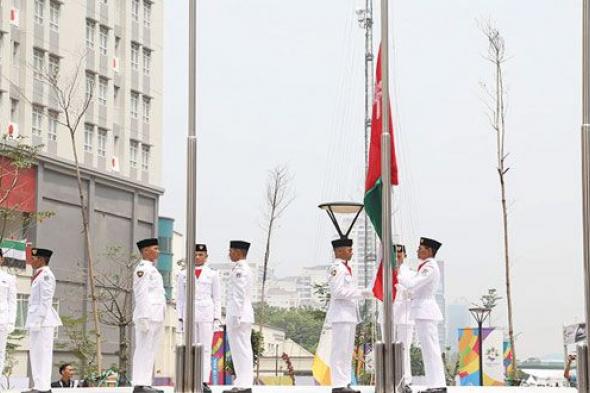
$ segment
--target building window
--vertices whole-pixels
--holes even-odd
[[[43,109],[42,107],[35,105],[32,109],[32,135],[35,136],[42,136],[42,127]]]
[[[138,142],[136,141],[130,141],[130,153],[129,151],[130,167],[133,168],[137,168],[138,162],[137,163],[138,149]]]
[[[131,63],[132,69],[138,70],[139,60],[139,44],[131,42]]]
[[[147,171],[149,170],[150,156],[150,146],[148,145],[142,145],[142,169],[143,171]]]
[[[132,18],[134,21],[138,21],[139,19],[139,7],[140,3],[139,0],[132,0],[131,9],[131,14]]]
[[[143,51],[143,72],[145,75],[149,75],[151,70],[151,50],[144,48]]]
[[[84,151],[87,152],[92,153],[93,149],[94,128],[93,125],[89,124],[85,124],[84,137]]]
[[[16,319],[15,328],[20,331],[24,331],[25,327],[28,310],[28,301],[29,295],[17,293],[17,314]]]
[[[33,58],[34,78],[37,80],[43,80],[44,62],[44,55],[45,55],[43,51],[37,48],[33,49]]]
[[[151,99],[148,97],[143,96],[143,120],[146,124],[150,122],[151,112]]]
[[[48,70],[49,72],[49,77],[53,78],[57,78],[57,76],[59,73],[59,57],[53,55],[49,55],[49,66]]]
[[[86,47],[93,50],[94,49],[95,39],[95,26],[96,26],[95,22],[91,21],[92,20],[87,20],[86,23]]]
[[[35,23],[39,24],[43,24],[44,20],[44,14],[45,0],[35,0],[34,3],[34,19]]]
[[[108,83],[107,79],[101,77],[100,79],[99,77],[99,91],[98,100],[100,104],[105,105],[106,105],[107,101],[107,97]]]
[[[99,40],[99,45],[100,53],[103,55],[107,55],[108,41],[108,28],[103,26],[100,27]]]
[[[131,92],[130,105],[130,113],[132,118],[136,119],[138,116],[138,108],[139,94],[135,92]]]
[[[54,1],[51,1],[50,4],[50,25],[49,23],[50,30],[57,32],[59,31],[60,6],[60,4]]]
[[[95,80],[95,76],[92,72],[87,72],[86,75],[86,100],[88,101],[92,100],[94,94]]]
[[[103,129],[99,129],[98,133],[97,148],[97,155],[101,157],[105,157],[106,155],[107,134],[107,130]]]
[[[144,2],[144,27],[149,28],[151,27],[151,6],[152,6],[151,2],[145,1]]]
[[[18,114],[18,108],[19,100],[17,99],[11,98],[10,103],[11,101],[10,116],[11,122],[17,122]]]
[[[54,111],[48,111],[48,140],[52,141],[56,141],[57,139],[57,131],[58,117],[58,113]]]

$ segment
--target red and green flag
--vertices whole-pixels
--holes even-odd
[[[372,111],[368,169],[366,177],[364,203],[366,212],[376,232],[380,239],[382,238],[382,199],[381,201],[383,184],[381,165],[381,137],[383,129],[382,124],[382,81],[381,58],[381,50],[379,50],[377,62],[375,91]],[[391,154],[391,177],[387,180],[393,185],[398,185],[398,171],[394,146],[393,127],[391,111],[389,109],[389,129],[391,136],[390,140],[391,144],[390,148]],[[381,260],[373,286],[373,292],[376,298],[383,301],[383,266]],[[393,276],[393,295],[395,298],[395,285],[397,282],[397,277],[395,273]],[[395,251],[392,254],[392,261],[395,261]]]

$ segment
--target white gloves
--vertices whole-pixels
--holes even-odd
[[[141,319],[139,319],[137,323],[138,323],[138,327],[140,332],[145,333],[149,331],[150,323],[149,319],[143,318]]]
[[[364,299],[372,299],[374,296],[372,289],[366,288],[361,290],[361,294]]]

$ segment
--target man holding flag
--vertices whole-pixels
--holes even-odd
[[[398,277],[399,283],[411,292],[411,315],[415,322],[416,333],[421,346],[425,373],[425,382],[429,392],[446,392],[446,382],[439,341],[437,325],[442,319],[442,315],[435,298],[435,294],[439,286],[440,280],[440,273],[437,262],[434,258],[442,244],[436,240],[424,237],[420,239],[420,243],[417,253],[421,262],[416,273],[412,271],[403,263],[399,266]]]
[[[330,355],[332,393],[360,393],[350,387],[351,380],[352,362],[356,325],[360,322],[360,318],[357,301],[364,298],[372,298],[373,294],[370,289],[359,289],[354,285],[352,277],[352,270],[348,263],[352,257],[352,239],[343,238],[332,241],[332,245],[334,250],[335,260],[330,268],[328,280],[330,291],[330,301],[325,320],[332,326],[332,343]]]

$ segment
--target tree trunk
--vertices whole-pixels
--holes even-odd
[[[127,375],[128,371],[128,349],[127,332],[128,324],[123,324],[119,326],[119,336],[120,341],[119,346],[119,386],[126,386],[128,383],[128,379]]]
[[[70,129],[70,136],[74,157],[78,189],[81,207],[81,211],[87,262],[88,272],[88,282],[90,286],[90,295],[92,303],[94,327],[96,339],[96,359],[97,369],[100,374],[102,370],[101,329],[99,318],[98,301],[96,294],[95,281],[92,251],[89,230],[89,216],[88,207],[85,202],[82,184],[80,169],[75,141],[75,133]]]
[[[512,355],[512,369],[509,377],[513,380],[515,380],[517,376],[516,355],[514,338],[514,334],[512,308],[511,283],[511,279],[509,258],[508,219],[506,195],[506,190],[503,173],[500,171],[500,178],[502,201],[504,247],[505,269],[505,278],[507,297],[508,319],[508,332]]]

